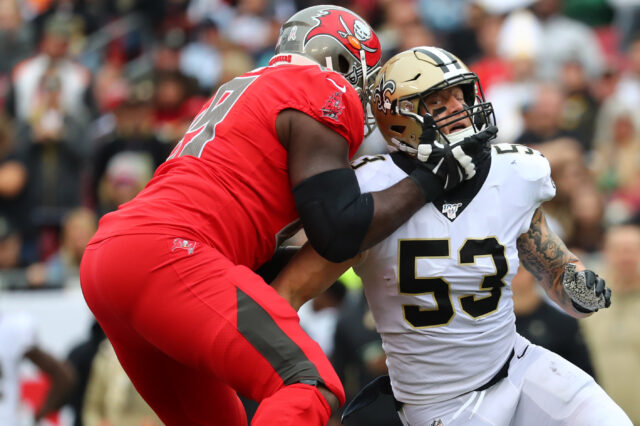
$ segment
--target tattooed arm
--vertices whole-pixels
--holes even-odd
[[[543,287],[550,298],[566,311],[570,315],[577,318],[589,316],[590,314],[581,313],[574,308],[570,298],[565,291],[562,284],[564,270],[567,263],[574,263],[579,271],[586,269],[580,260],[572,253],[568,249],[564,243],[548,226],[542,209],[538,208],[534,214],[529,230],[518,238],[517,247],[522,265],[535,276],[538,281]]]

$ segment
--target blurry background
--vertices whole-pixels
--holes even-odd
[[[47,419],[46,424],[150,425],[159,423],[131,396],[135,394],[82,300],[77,273],[82,253],[101,216],[136,195],[178,141],[197,112],[221,83],[269,61],[281,24],[298,9],[325,2],[297,0],[0,0],[0,313],[26,312],[34,318],[40,347],[74,366],[77,376],[75,392],[58,415]],[[555,350],[587,370],[640,425],[640,186],[640,1],[630,0],[354,0],[333,2],[361,14],[379,34],[386,59],[401,50],[420,45],[438,45],[456,54],[480,77],[486,97],[496,108],[500,142],[527,144],[541,151],[550,160],[558,195],[545,206],[554,229],[590,267],[600,272],[614,290],[613,307],[583,322],[574,322],[549,305],[523,271],[514,285],[519,331],[535,342]],[[302,323],[332,357],[350,397],[371,378],[385,372],[384,356],[356,276],[345,275],[328,293],[301,310]],[[47,391],[47,377],[27,362],[19,368],[22,394],[18,425],[26,424]],[[372,426],[398,424],[389,401],[382,401],[361,419],[355,418],[346,424]],[[376,132],[362,146],[359,154],[383,152],[385,144]]]

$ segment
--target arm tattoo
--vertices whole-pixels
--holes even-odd
[[[569,251],[564,243],[548,226],[541,208],[538,208],[534,213],[529,230],[518,238],[517,247],[522,265],[533,274],[552,299],[563,306],[571,307],[571,301],[564,291],[562,285],[562,277],[565,265],[570,262],[574,263],[579,261],[577,257]]]

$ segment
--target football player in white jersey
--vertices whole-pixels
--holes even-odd
[[[51,379],[51,386],[42,405],[34,415],[34,420],[38,422],[57,409],[61,407],[74,384],[75,374],[71,366],[57,359],[38,346],[35,325],[31,317],[25,313],[0,313],[0,425],[18,425],[18,411],[20,399],[19,372],[20,363],[25,359],[30,361]]]
[[[534,274],[551,299],[572,316],[581,318],[610,305],[610,291],[603,280],[585,266],[548,227],[540,205],[556,195],[547,159],[537,151],[520,145],[485,143],[471,164],[457,147],[473,140],[473,136],[487,130],[493,121],[492,105],[484,100],[479,80],[456,56],[436,47],[417,47],[391,57],[377,76],[371,106],[381,132],[394,153],[359,158],[353,165],[362,191],[382,191],[415,170],[415,156],[443,179],[445,187],[457,170],[461,183],[421,209],[386,239],[348,262],[337,264],[325,261],[306,245],[274,282],[275,287],[296,307],[332,282],[351,264],[360,277],[386,352],[390,379],[384,376],[365,388],[343,415],[367,404],[380,390],[392,393],[398,402],[398,412],[405,425],[446,426],[467,425],[632,425],[627,416],[590,376],[561,357],[517,335],[510,283],[520,263]],[[459,164],[451,163],[451,152]]]

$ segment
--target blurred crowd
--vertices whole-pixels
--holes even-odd
[[[266,65],[273,52],[280,25],[298,9],[327,2],[306,0],[0,0],[0,289],[78,288],[77,270],[82,253],[101,216],[135,196],[186,131],[191,120],[220,84],[255,67]],[[579,345],[588,345],[587,367],[622,406],[640,425],[640,334],[633,315],[640,311],[640,62],[640,4],[632,0],[348,0],[331,2],[349,8],[370,22],[381,38],[385,59],[398,52],[419,45],[437,45],[457,54],[480,78],[486,98],[495,106],[500,143],[521,143],[540,150],[550,161],[558,195],[544,206],[553,228],[591,268],[601,272],[614,291],[613,308],[580,325],[567,326]],[[371,375],[385,369],[358,286],[347,293],[334,291],[328,303],[333,310],[311,324],[326,324],[319,337],[353,377],[344,378],[348,393],[364,384],[363,365],[372,365]],[[371,153],[384,148],[379,135],[374,134],[360,152]],[[529,317],[530,339],[543,335],[544,321]],[[538,306],[529,299],[523,299],[527,316]],[[361,328],[355,341],[342,327]],[[101,348],[107,367],[113,359],[109,348]],[[346,368],[350,356],[361,362],[353,371]],[[316,306],[300,316],[322,310]]]

